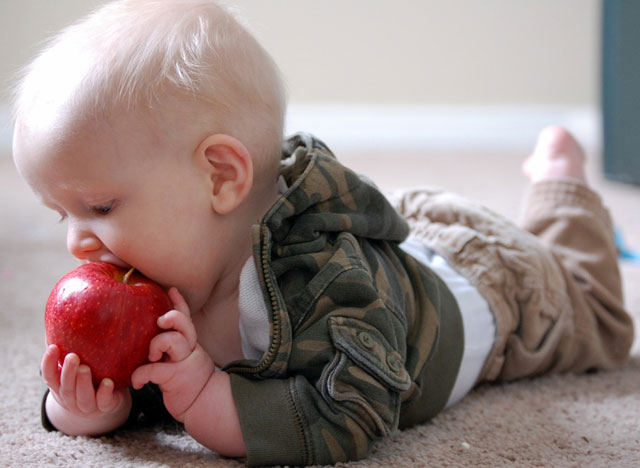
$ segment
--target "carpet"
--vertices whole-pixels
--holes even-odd
[[[629,364],[620,370],[583,375],[550,376],[508,384],[480,386],[461,402],[430,422],[399,433],[377,444],[368,459],[337,465],[343,467],[394,467],[398,468],[441,467],[602,467],[635,468],[640,466],[640,350],[636,342]],[[98,438],[70,437],[55,432],[47,433],[40,427],[39,408],[42,391],[39,375],[39,361],[44,350],[43,307],[49,292],[59,277],[78,263],[65,251],[64,226],[56,224],[57,216],[41,207],[18,178],[9,157],[0,157],[1,217],[0,236],[0,354],[3,360],[0,388],[0,467],[178,467],[187,468],[244,466],[236,460],[222,458],[195,443],[178,425],[172,425],[140,431],[118,431],[112,435]],[[524,182],[518,171],[519,158],[497,151],[482,155],[429,155],[407,154],[391,159],[376,155],[347,155],[346,161],[385,188],[421,183],[449,187],[467,196],[473,196],[497,211],[516,218]],[[597,162],[590,167],[593,182],[604,195],[629,246],[640,247],[640,189],[600,180]],[[640,318],[640,264],[622,263],[628,307],[635,318]]]

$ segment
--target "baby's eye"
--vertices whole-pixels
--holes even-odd
[[[110,202],[103,204],[91,206],[90,209],[91,213],[98,216],[103,216],[109,214],[112,210],[114,205],[114,201],[110,201]]]
[[[60,218],[58,221],[58,223],[60,223],[64,222],[67,218],[67,214],[63,212],[59,212]]]

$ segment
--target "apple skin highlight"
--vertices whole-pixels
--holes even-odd
[[[157,318],[174,308],[172,302],[162,287],[135,271],[131,272],[106,262],[92,262],[80,266],[69,272],[60,279],[53,289],[46,304],[44,321],[47,344],[56,344],[60,350],[59,367],[68,353],[76,353],[82,363],[89,366],[96,389],[103,378],[113,379],[115,388],[125,388],[131,385],[131,375],[136,368],[148,362],[149,345],[153,337],[163,331],[157,324]]]

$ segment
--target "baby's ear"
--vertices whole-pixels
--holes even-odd
[[[244,200],[250,191],[253,181],[253,164],[249,151],[240,141],[230,136],[221,134],[207,136],[201,143],[196,151],[197,158],[204,163],[211,185],[211,200],[213,209],[219,214],[229,214]]]

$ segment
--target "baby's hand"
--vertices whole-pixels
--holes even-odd
[[[103,379],[96,391],[93,387],[90,368],[82,364],[77,354],[71,353],[66,355],[61,370],[57,364],[61,353],[57,345],[50,345],[45,352],[41,364],[42,376],[50,391],[47,403],[47,413],[53,425],[65,433],[73,435],[91,435],[100,434],[116,428],[126,420],[131,404],[131,398],[128,389],[114,390],[114,383],[109,379]]]
[[[158,326],[168,331],[159,334],[150,342],[149,359],[151,363],[142,366],[135,370],[132,376],[133,387],[138,389],[148,382],[153,382],[159,386],[163,394],[163,398],[166,408],[176,420],[183,422],[184,415],[194,402],[213,374],[215,369],[213,361],[208,354],[197,342],[196,330],[192,321],[188,305],[176,288],[170,288],[169,295],[174,304],[175,309],[168,312],[158,319]]]

